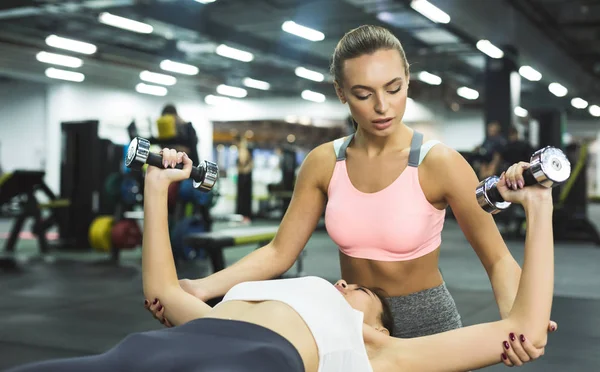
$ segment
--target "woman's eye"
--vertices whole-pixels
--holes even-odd
[[[401,89],[401,87],[399,87],[399,88],[393,91],[389,91],[389,93],[393,94],[398,93]]]

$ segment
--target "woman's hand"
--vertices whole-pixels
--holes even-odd
[[[509,202],[521,204],[525,206],[532,202],[538,202],[545,201],[552,202],[552,189],[539,185],[533,185],[524,187],[524,183],[523,172],[529,168],[530,164],[525,162],[521,162],[512,165],[507,171],[502,174],[498,183],[497,188],[504,200]]]
[[[192,162],[184,152],[178,152],[174,149],[164,148],[161,152],[163,160],[163,164],[164,168],[149,166],[146,173],[146,182],[153,186],[166,187],[173,182],[184,180],[190,177],[192,166]],[[176,169],[175,166],[180,163],[183,163],[183,169]]]
[[[208,292],[204,290],[199,280],[180,279],[179,282],[180,285],[183,290],[199,299],[204,302],[210,300]],[[165,309],[162,305],[158,299],[154,299],[151,303],[148,299],[144,301],[144,307],[151,312],[154,318],[167,327],[172,327],[171,323],[164,317],[164,313]]]
[[[544,355],[545,351],[545,347],[537,348],[523,335],[518,335],[511,333],[508,338],[508,340],[503,342],[503,346],[502,361],[505,365],[510,367],[515,366],[521,366],[526,363],[535,360]],[[557,330],[557,325],[555,322],[551,321],[548,328],[550,333]]]
[[[155,299],[151,302],[147,300],[144,301],[144,307],[152,313],[154,318],[158,320],[162,324],[167,327],[172,327],[172,325],[168,320],[168,319],[164,317],[164,308],[160,303],[159,299]]]

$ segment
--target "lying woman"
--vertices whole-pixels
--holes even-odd
[[[385,301],[373,290],[339,281],[335,285],[316,277],[238,283],[228,292],[222,302],[213,308],[183,290],[179,285],[169,240],[167,213],[168,184],[189,178],[192,164],[185,154],[163,149],[164,169],[149,167],[146,175],[144,235],[142,259],[144,296],[164,304],[165,315],[175,327],[130,335],[112,349],[100,355],[35,363],[23,366],[12,371],[81,371],[152,370],[203,371],[319,372],[342,371],[346,372],[393,371],[451,371],[477,369],[519,356],[524,359],[525,351],[545,346],[552,301],[553,277],[552,200],[550,190],[538,186],[511,190],[506,187],[506,179],[517,185],[527,164],[515,164],[502,177],[499,187],[502,195],[506,200],[522,204],[526,212],[528,226],[523,270],[516,299],[510,316],[500,321],[472,326],[424,337],[405,339],[393,338],[393,321]],[[181,161],[185,167],[181,170],[172,168]]]

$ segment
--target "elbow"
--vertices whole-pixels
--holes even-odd
[[[270,252],[271,257],[270,261],[277,272],[277,276],[282,275],[290,269],[294,264],[299,256],[299,254],[297,255],[290,254],[290,252],[283,248],[277,246],[272,240],[268,245],[263,248]]]
[[[534,347],[539,349],[545,347],[547,343],[548,337],[548,328],[549,320],[543,323],[538,320],[533,321],[524,319],[520,319],[513,323],[513,329],[517,330],[518,333],[514,333],[519,336],[522,335],[531,342]]]

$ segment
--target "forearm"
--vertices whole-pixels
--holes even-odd
[[[525,207],[525,211],[528,225],[525,246],[525,253],[522,273],[518,291],[513,307],[509,317],[522,327],[536,346],[544,345],[547,337],[547,329],[550,317],[554,285],[554,252],[552,220],[552,212],[553,208],[551,200],[539,202],[533,207],[529,208]]]
[[[222,296],[230,289],[237,284],[248,281],[255,281],[272,279],[281,275],[289,269],[293,263],[289,263],[287,259],[282,258],[273,245],[269,244],[254,251],[231,266],[209,276],[198,280],[202,282],[204,287],[209,293],[210,298]]]
[[[177,274],[170,244],[168,228],[168,216],[167,201],[168,189],[152,182],[146,182],[144,193],[144,215],[142,261],[143,292],[146,298],[151,300],[158,297],[166,292],[173,287],[179,286],[178,281]]]
[[[507,253],[504,257],[494,264],[489,273],[489,276],[496,302],[498,306],[501,318],[504,319],[509,315],[514,303],[518,289],[522,271],[518,264],[511,254]]]

